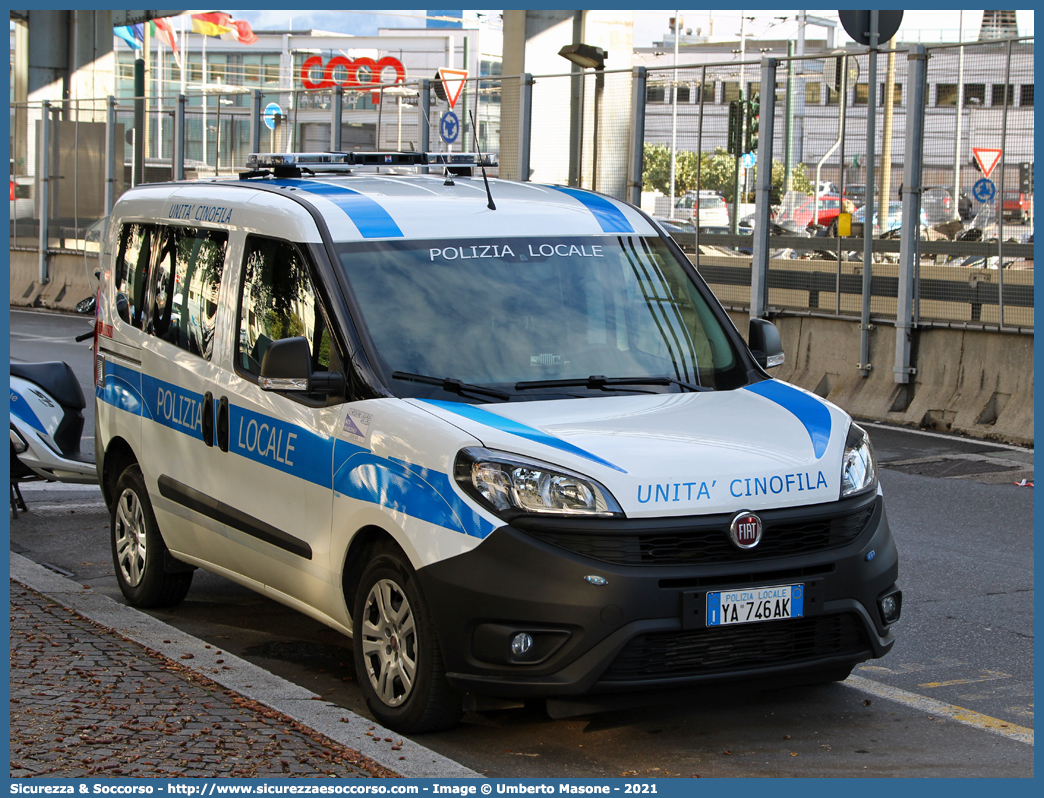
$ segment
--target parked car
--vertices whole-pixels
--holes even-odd
[[[788,192],[783,198],[773,219],[777,224],[801,228],[805,228],[815,223],[824,227],[830,227],[835,223],[841,209],[841,200],[836,194],[819,197],[814,203],[813,198],[806,194],[798,192]]]
[[[700,191],[698,192],[690,192],[679,199],[675,206],[677,210],[681,210],[686,217],[695,219],[698,199],[699,219],[700,226],[713,225],[729,225],[728,209],[723,197],[717,191]]]
[[[866,199],[866,184],[850,184],[845,187],[842,195],[844,199],[851,200],[856,206],[860,206],[864,204]],[[879,197],[879,191],[875,186],[874,193],[875,200]]]
[[[1013,190],[1007,190],[1003,192],[1002,211],[1004,220],[1023,222],[1033,216],[1033,195]]]
[[[921,206],[924,216],[927,220],[927,224],[932,225],[941,224],[958,219],[958,211],[949,191],[943,187],[926,187],[922,192]]]

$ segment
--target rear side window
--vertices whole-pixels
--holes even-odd
[[[309,272],[307,261],[301,252],[289,242],[249,236],[245,246],[244,279],[240,301],[236,363],[241,371],[254,376],[259,376],[265,351],[272,342],[290,337],[303,336],[309,341],[313,371],[328,371],[331,363],[331,338]]]
[[[146,290],[148,285],[151,253],[157,230],[156,226],[136,223],[123,225],[120,230],[119,247],[115,273],[115,279],[117,312],[123,322],[142,330],[144,315]]]
[[[177,227],[163,228],[159,255],[156,266],[147,331],[183,349],[208,360],[212,357],[217,302],[228,237],[225,231]]]

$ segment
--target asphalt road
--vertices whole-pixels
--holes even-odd
[[[536,701],[521,708],[467,713],[459,728],[418,738],[428,747],[490,776],[873,776],[1008,777],[1033,775],[1033,488],[1014,486],[1015,479],[1032,474],[1033,453],[981,442],[868,425],[878,455],[891,525],[900,551],[904,610],[896,629],[897,645],[886,658],[865,663],[847,683],[788,689],[722,688],[670,692],[645,705],[552,720]],[[355,681],[349,640],[305,617],[213,575],[198,571],[187,600],[176,609],[150,613],[177,627],[303,685],[360,714],[368,714]],[[120,598],[111,564],[107,516],[96,489],[45,485],[24,490],[31,512],[11,522],[11,549],[62,571],[108,595]],[[68,359],[88,389],[93,365],[86,344],[72,344],[72,337],[85,329],[84,319],[12,311],[11,358],[26,360]]]

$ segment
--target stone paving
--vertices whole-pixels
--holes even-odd
[[[13,581],[11,585],[10,753],[11,777],[275,777],[286,776],[353,778],[398,777],[393,772],[273,710],[225,688],[160,655],[91,622]]]

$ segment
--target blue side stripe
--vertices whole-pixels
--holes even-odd
[[[609,200],[599,195],[590,192],[568,187],[553,186],[553,188],[574,198],[587,207],[594,215],[605,233],[631,233],[635,232],[633,227],[619,208]]]
[[[12,414],[21,419],[30,426],[42,433],[47,434],[47,433],[42,423],[22,396],[16,390],[10,389],[10,409]]]
[[[469,404],[424,399],[419,400],[485,425],[559,450],[567,452],[623,473],[627,473],[625,470],[582,449],[547,433]]]
[[[472,537],[485,538],[495,527],[464,503],[453,490],[448,475],[419,467],[400,461],[381,458],[362,448],[337,440],[335,455],[334,489],[340,493],[362,501],[367,501]]]
[[[382,238],[403,237],[403,233],[387,211],[372,198],[345,187],[317,181],[294,179],[278,179],[270,184],[290,186],[327,199],[339,207],[357,227],[364,238]]]
[[[230,408],[229,452],[356,499],[369,502],[469,536],[485,538],[495,527],[464,502],[454,490],[449,475],[402,462],[377,457],[367,449],[325,436],[233,404]],[[197,440],[201,439],[202,395],[107,361],[104,387],[96,388],[96,396],[100,401],[137,416],[145,417]]]
[[[745,388],[778,404],[793,414],[803,425],[810,436],[816,458],[822,458],[829,443],[831,432],[831,415],[826,406],[816,398],[785,383],[775,380],[765,380]]]

